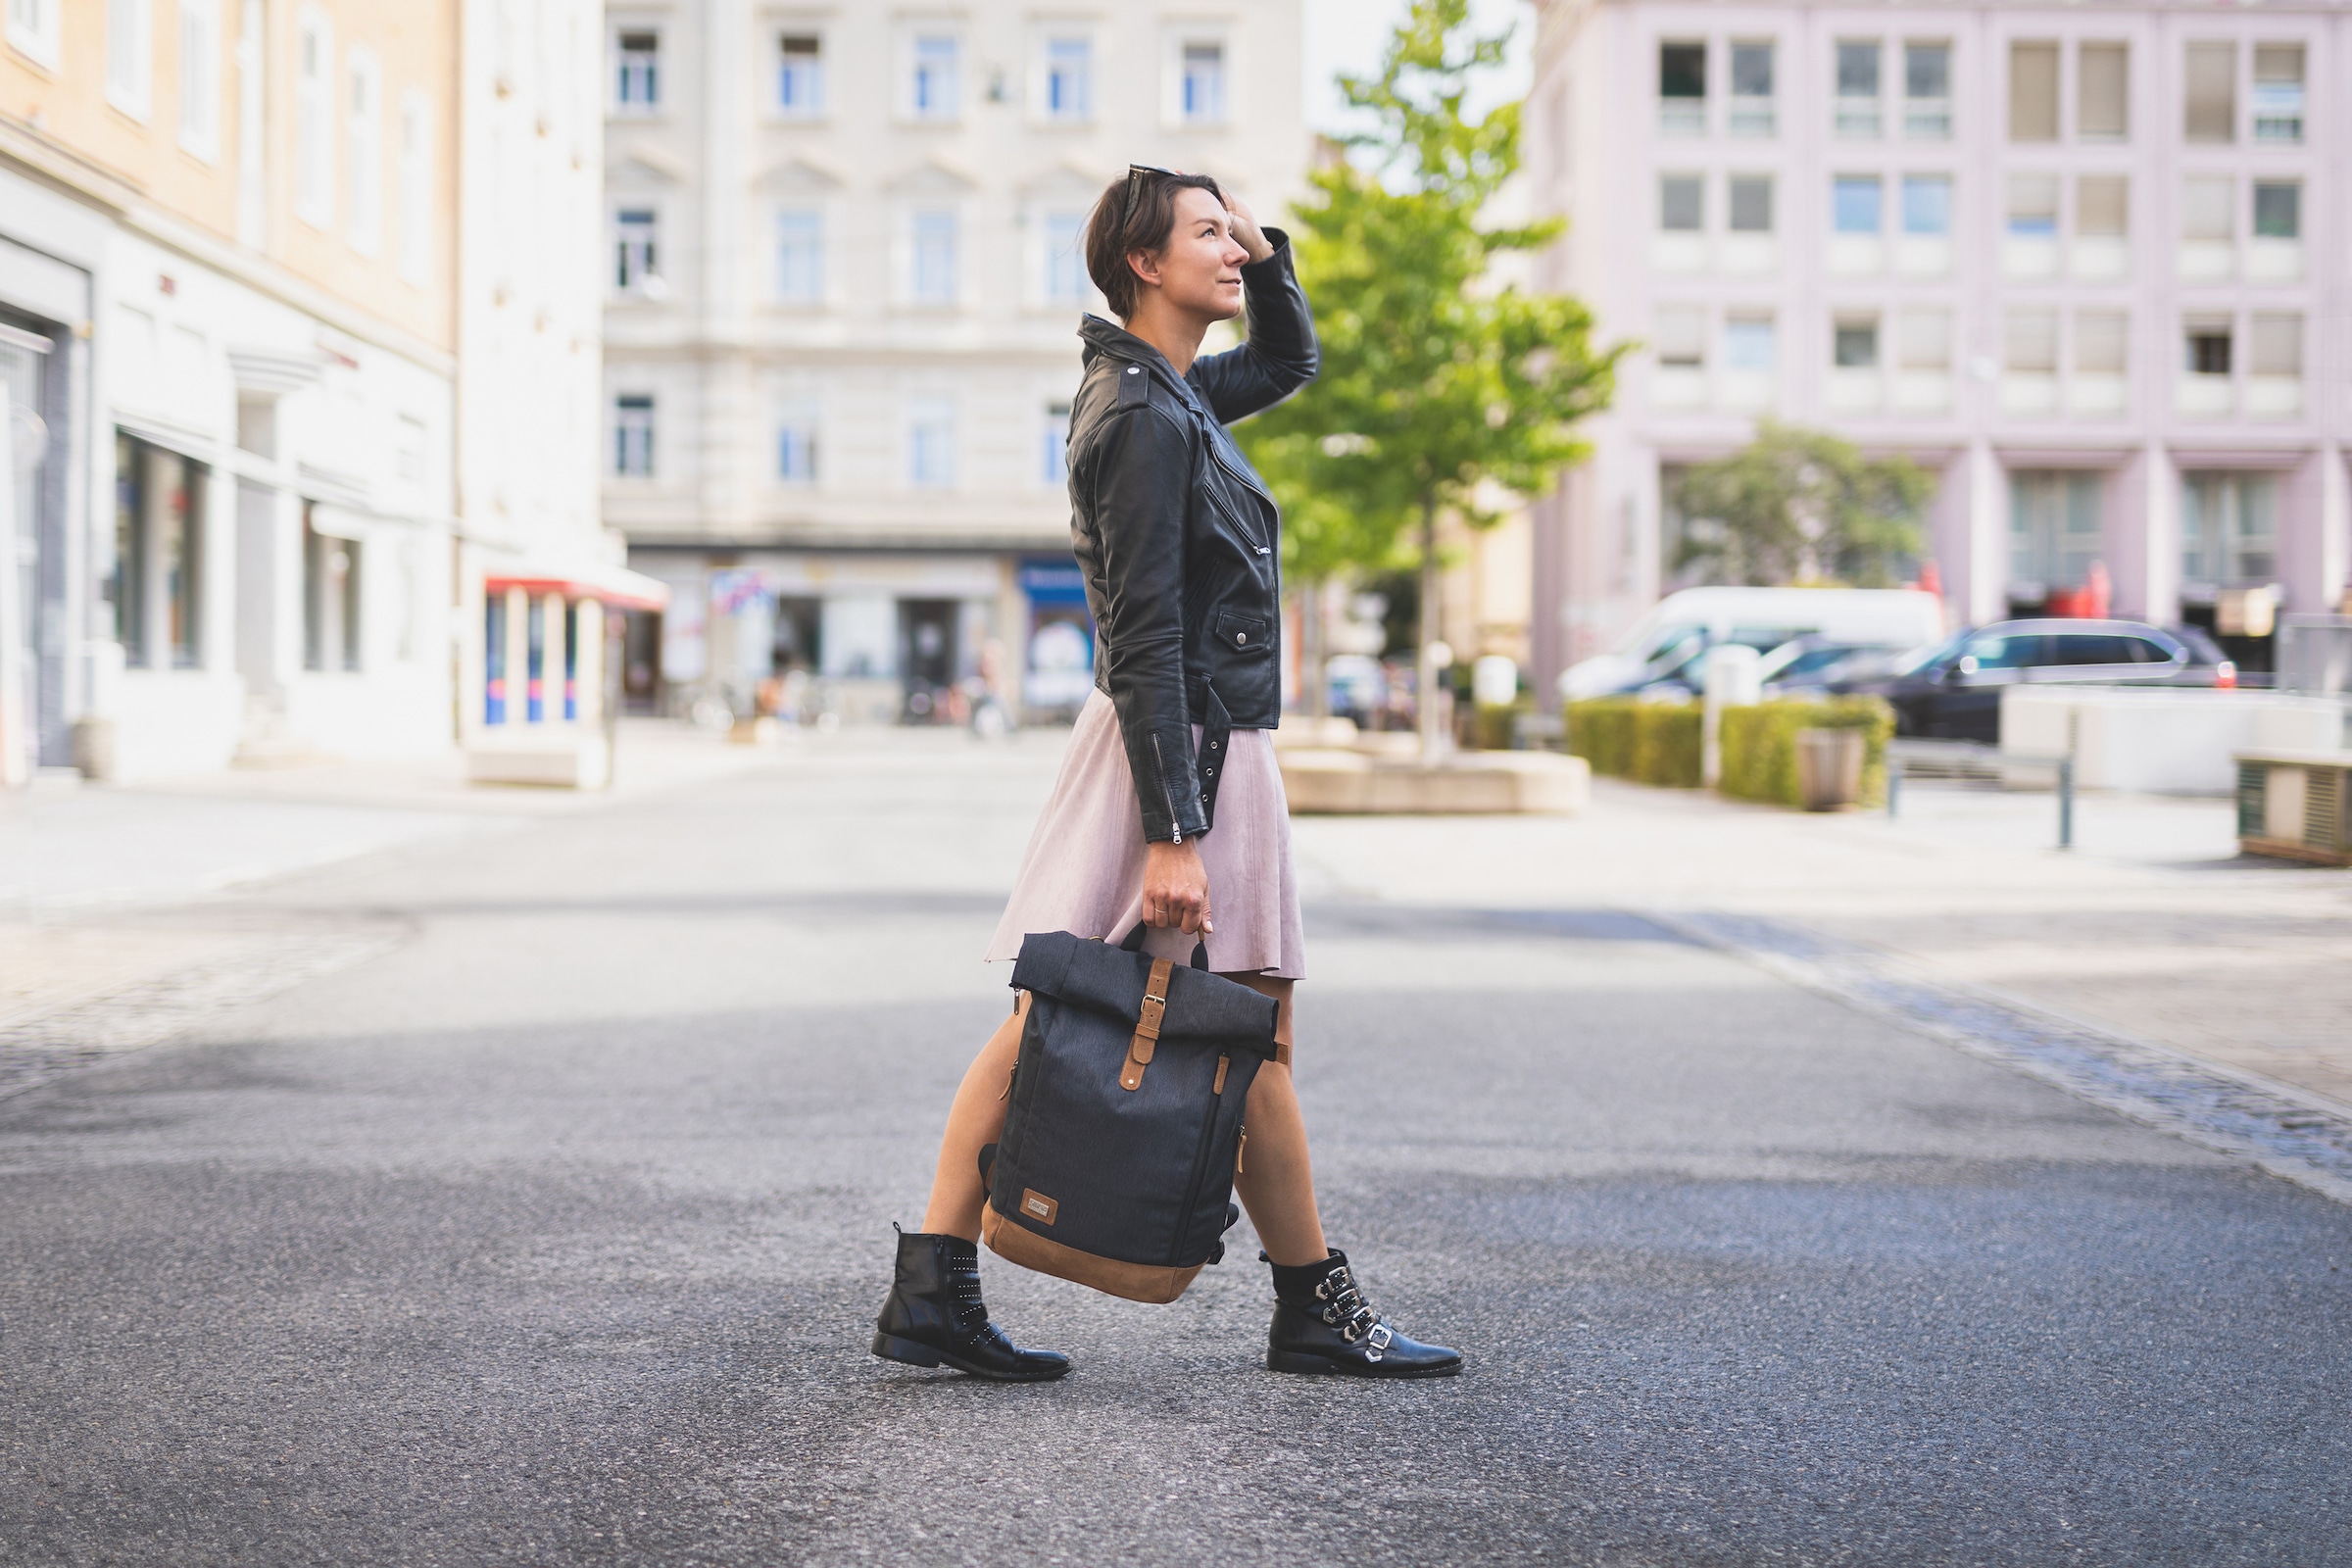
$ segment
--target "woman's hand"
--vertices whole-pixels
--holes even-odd
[[[1179,927],[1187,934],[1201,935],[1213,931],[1209,917],[1209,892],[1204,868],[1196,843],[1152,842],[1148,847],[1143,893],[1143,915],[1149,925],[1161,928]]]
[[[1235,241],[1244,247],[1250,263],[1262,262],[1273,254],[1273,248],[1247,205],[1230,192],[1220,187],[1220,193],[1229,216],[1229,229]]]

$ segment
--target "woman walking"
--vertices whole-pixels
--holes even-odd
[[[1026,932],[1114,935],[1147,923],[1147,952],[1182,962],[1200,940],[1212,969],[1277,1000],[1277,1058],[1257,1073],[1247,1102],[1248,1151],[1235,1184],[1271,1261],[1276,1298],[1266,1362],[1273,1370],[1403,1378],[1457,1372],[1459,1354],[1395,1334],[1367,1305],[1344,1253],[1327,1247],[1315,1200],[1304,1125],[1292,1081],[1293,987],[1305,971],[1283,789],[1269,735],[1280,719],[1278,509],[1224,426],[1271,406],[1312,378],[1318,366],[1312,319],[1281,230],[1266,231],[1209,177],[1136,166],[1099,201],[1085,236],[1088,270],[1124,328],[1090,316],[1080,328],[1086,366],[1068,439],[1073,546],[1100,637],[1096,680],[987,958],[1014,959]],[[1008,1381],[1045,1381],[1068,1371],[1064,1355],[1015,1347],[990,1320],[980,1295],[976,1246],[985,1199],[978,1155],[1001,1132],[1027,1004],[1025,996],[971,1063],[951,1109],[921,1233],[900,1235],[895,1284],[879,1317],[874,1353]],[[1247,298],[1249,341],[1226,354],[1198,356],[1206,328],[1241,314]]]

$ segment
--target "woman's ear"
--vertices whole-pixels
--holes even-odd
[[[1162,285],[1160,271],[1155,256],[1149,252],[1139,250],[1129,252],[1126,258],[1127,264],[1137,278],[1144,284],[1154,287]]]

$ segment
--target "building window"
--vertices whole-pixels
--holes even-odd
[[[910,113],[914,119],[940,121],[954,120],[959,113],[958,75],[959,42],[954,34],[922,34],[913,38],[908,101]]]
[[[2253,182],[2253,234],[2259,238],[2297,240],[2301,237],[2300,213],[2301,182],[2293,180],[2258,180]]]
[[[349,167],[348,239],[353,249],[364,256],[374,256],[380,248],[382,220],[382,121],[380,99],[381,71],[373,51],[355,45],[350,52],[346,148]]]
[[[817,480],[818,441],[817,410],[810,404],[794,404],[786,408],[779,418],[777,448],[777,476],[780,482],[789,485],[811,485]]]
[[[2184,330],[2184,369],[2191,375],[2229,377],[2232,370],[2232,326],[2224,318],[2189,321]]]
[[[1833,350],[1833,366],[1840,369],[1876,369],[1880,363],[1880,327],[1876,316],[1839,317],[1834,323]]]
[[[1833,197],[1834,229],[1837,233],[1854,235],[1879,235],[1883,227],[1883,182],[1878,175],[1838,175],[1834,178]]]
[[[1875,40],[1839,40],[1836,47],[1836,96],[1835,130],[1839,137],[1861,139],[1877,138],[1882,131],[1882,44]]]
[[[2083,42],[2078,51],[2077,137],[2083,141],[2120,142],[2129,138],[2129,45],[2122,42]]]
[[[1769,41],[1734,42],[1730,46],[1731,95],[1727,125],[1729,134],[1740,137],[1771,137],[1776,131],[1775,43]]]
[[[2059,181],[2057,175],[2044,173],[2014,173],[2009,177],[2006,227],[2011,238],[2054,242],[2058,233]]]
[[[1666,174],[1659,177],[1659,228],[1668,232],[1699,232],[1704,226],[1704,182],[1702,176],[1694,174]]]
[[[2300,143],[2303,139],[2305,85],[2305,50],[2300,43],[2257,43],[2254,48],[2252,99],[2254,140],[2259,143]]]
[[[2052,308],[2033,307],[2008,310],[2004,323],[2004,369],[2013,376],[2050,377],[2056,375],[2058,356],[2058,313]]]
[[[2248,374],[2254,377],[2299,381],[2303,374],[2304,318],[2298,313],[2258,313],[2253,314],[2249,325]]]
[[[910,214],[908,293],[914,303],[929,305],[953,305],[957,299],[957,260],[958,220],[956,213],[947,210],[924,210]]]
[[[1946,237],[1951,233],[1952,203],[1952,180],[1948,174],[1911,174],[1903,176],[1901,192],[1903,233],[1916,236]]]
[[[1769,174],[1735,174],[1728,179],[1728,227],[1734,233],[1772,233],[1775,227],[1774,197],[1774,180]]]
[[[1083,305],[1088,297],[1091,281],[1086,269],[1083,242],[1086,215],[1081,212],[1053,212],[1044,216],[1042,229],[1044,249],[1044,298],[1055,305]]]
[[[2019,470],[2011,474],[2012,497],[2010,572],[2013,593],[2024,599],[2039,599],[2050,589],[2081,586],[2101,553],[2102,486],[2099,474],[2057,470]]]
[[[776,297],[780,302],[805,305],[820,303],[824,293],[822,214],[809,210],[788,210],[777,214]]]
[[[1702,42],[1661,41],[1658,51],[1659,131],[1665,136],[1698,136],[1706,133],[1706,45]]]
[[[1226,119],[1226,53],[1222,41],[1187,40],[1181,44],[1177,118],[1186,124],[1219,124]]]
[[[1040,477],[1043,484],[1050,486],[1065,484],[1068,478],[1067,452],[1071,406],[1068,402],[1056,401],[1046,405],[1040,428]]]
[[[178,83],[179,90],[178,140],[182,149],[209,163],[218,156],[220,105],[221,39],[218,16],[218,0],[179,0]]]
[[[333,220],[333,111],[331,79],[332,32],[326,17],[313,8],[305,8],[300,18],[296,55],[296,215],[304,221],[318,229],[330,228]]]
[[[6,29],[7,42],[27,58],[52,71],[59,69],[61,55],[61,19],[64,0],[8,0]]]
[[[622,115],[649,115],[657,112],[661,101],[660,35],[654,31],[631,31],[619,33],[616,42],[615,111]]]
[[[1092,40],[1082,36],[1051,36],[1045,42],[1039,109],[1044,118],[1055,122],[1076,122],[1092,118]]]
[[[1654,349],[1661,369],[1695,372],[1703,369],[1707,323],[1704,307],[1686,305],[1667,305],[1658,307],[1653,323]]]
[[[823,114],[822,40],[814,34],[787,33],[780,37],[780,64],[778,69],[776,105],[779,115],[798,119],[816,118]]]
[[[2191,245],[2232,245],[2235,239],[2234,179],[2228,174],[2193,175],[2181,181],[2181,238]]]
[[[909,411],[906,451],[908,484],[922,488],[945,488],[955,484],[956,411],[952,400],[942,397],[916,399]]]
[[[615,213],[615,288],[624,293],[644,292],[650,282],[660,276],[659,215],[652,209],[624,209]]]
[[[1777,333],[1775,318],[1767,314],[1731,313],[1725,319],[1723,364],[1730,371],[1770,372],[1777,368]]]
[[[1904,135],[1913,140],[1948,140],[1952,127],[1951,99],[1951,46],[1944,42],[1909,41],[1904,46]]]
[[[1950,310],[1940,307],[1916,307],[1904,311],[1897,318],[1897,355],[1899,368],[1913,372],[1948,373],[1951,361],[1952,319]]]
[[[152,27],[152,0],[106,0],[106,99],[114,108],[142,121],[147,118],[151,106],[154,46]]]
[[[434,194],[432,169],[433,136],[429,103],[421,93],[412,89],[402,95],[400,113],[400,143],[398,168],[400,221],[399,276],[413,285],[423,286],[431,266]]]
[[[2076,206],[2076,238],[2122,239],[2128,231],[2129,214],[2129,178],[2120,174],[2085,174],[2078,176]]]
[[[624,477],[650,477],[654,474],[656,419],[656,400],[651,394],[619,394],[614,399],[613,431],[613,474]]]
[[[201,662],[201,623],[208,467],[127,435],[117,434],[116,562],[109,589],[115,612],[115,631],[130,666],[152,669],[198,667]]]
[[[321,531],[318,504],[304,503],[304,662],[306,670],[356,672],[362,668],[363,546],[358,540]]]
[[[2235,140],[2236,45],[2228,41],[2195,41],[2185,44],[2184,71],[2183,136],[2191,144],[2226,145]]]
[[[2276,482],[2270,475],[2191,470],[2182,477],[2182,582],[2205,590],[2268,585],[2276,576],[2278,567]]]
[[[2009,56],[2009,140],[2014,143],[2049,143],[2058,140],[2060,114],[2059,44],[2048,41],[2012,41]]]

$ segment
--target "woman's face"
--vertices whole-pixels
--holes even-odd
[[[1174,220],[1167,245],[1156,257],[1138,252],[1131,260],[1143,281],[1157,284],[1164,305],[1206,321],[1235,318],[1244,307],[1241,268],[1249,253],[1232,237],[1228,213],[1212,193],[1195,186],[1178,189],[1174,203]]]

